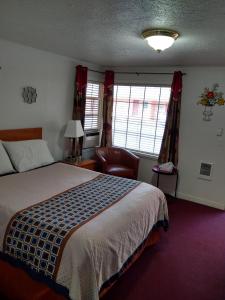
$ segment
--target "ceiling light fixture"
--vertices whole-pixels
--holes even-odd
[[[142,36],[148,43],[150,47],[151,47],[158,52],[160,52],[172,46],[175,40],[179,37],[179,33],[175,31],[166,29],[148,29],[142,32]]]

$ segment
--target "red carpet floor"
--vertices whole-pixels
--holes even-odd
[[[214,209],[189,202],[180,200],[175,200],[169,203],[170,227],[168,233],[163,233],[159,244],[144,252],[138,261],[123,275],[119,281],[104,298],[104,300],[210,300],[225,300],[225,212]]]

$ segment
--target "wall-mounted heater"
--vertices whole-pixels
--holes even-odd
[[[213,164],[209,162],[205,162],[201,161],[200,165],[199,178],[208,180],[212,180],[212,176]]]

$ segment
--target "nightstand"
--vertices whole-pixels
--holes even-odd
[[[91,170],[94,170],[95,172],[96,168],[96,161],[91,159],[87,160],[83,160],[77,163],[75,162],[71,162],[67,160],[64,161],[64,163],[65,163],[79,167]]]
[[[175,198],[177,197],[177,193],[178,177],[178,169],[174,167],[172,172],[169,172],[161,170],[160,169],[158,165],[157,165],[152,168],[152,171],[157,174],[157,187],[159,187],[159,179],[160,175],[167,175],[171,176],[172,175],[176,176],[176,181],[174,193]]]

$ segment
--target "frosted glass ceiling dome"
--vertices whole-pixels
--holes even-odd
[[[179,33],[175,31],[171,30],[163,29],[148,29],[142,32],[142,36],[148,43],[150,47],[151,47],[158,52],[160,52],[172,46],[175,40],[179,37]]]

